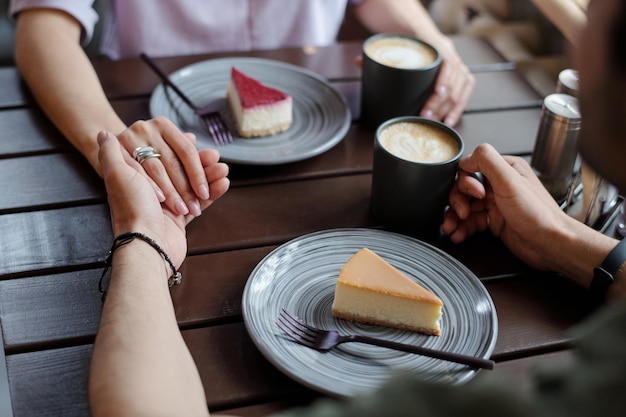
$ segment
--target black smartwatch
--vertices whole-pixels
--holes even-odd
[[[594,276],[589,288],[590,295],[593,302],[597,304],[604,302],[608,288],[614,281],[614,276],[620,267],[626,260],[626,239],[622,239],[617,245],[608,255],[600,266],[594,268]]]

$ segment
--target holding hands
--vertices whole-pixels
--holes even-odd
[[[142,169],[150,162],[152,172],[169,173],[176,166],[180,175],[171,179],[172,185],[181,185],[188,173],[201,174],[189,178],[188,190],[198,189],[198,185],[207,184],[205,197],[199,197],[198,210],[204,209],[226,192],[229,186],[227,165],[218,162],[219,153],[213,149],[189,152],[185,156],[193,160],[193,169],[189,169],[188,161],[178,160],[173,149],[165,149],[154,142],[148,142],[163,153],[172,152],[171,158],[164,165],[159,158],[147,158],[142,165],[134,160],[115,135],[103,130],[97,136],[99,165],[107,190],[114,236],[123,238],[125,233],[142,234],[138,237],[145,242],[124,245],[125,249],[116,251],[111,260],[111,276],[91,360],[90,393],[92,415],[208,415],[206,399],[199,373],[179,330],[168,286],[180,279],[180,275],[170,276],[181,264],[186,256],[187,246],[185,227],[195,216],[190,213],[184,214],[172,209],[167,203],[162,204],[154,191],[155,183]],[[129,134],[139,127],[147,128],[152,127],[148,122],[129,128]]]
[[[160,202],[166,205],[174,214],[199,216],[201,212],[201,202],[209,199],[209,187],[201,158],[202,152],[197,151],[195,145],[195,136],[190,133],[183,133],[168,119],[163,116],[144,121],[137,121],[118,135],[119,141],[127,151],[125,157],[128,164],[140,172],[145,173],[152,185]],[[134,158],[137,148],[149,146],[159,154],[159,158]]]
[[[116,138],[112,133],[102,131],[98,136],[99,158],[102,175],[105,182],[111,211],[113,232],[115,236],[127,232],[137,232],[144,233],[159,243],[177,267],[181,264],[186,254],[185,226],[196,216],[227,191],[229,186],[227,165],[219,162],[219,152],[212,149],[196,151],[193,142],[193,137],[186,135],[184,141],[171,148],[165,146],[157,149],[164,155],[163,159],[155,158],[146,159],[143,164],[133,160],[131,156],[121,145],[121,139]],[[120,136],[126,139],[132,138],[139,131],[156,127],[148,122],[137,122]],[[186,201],[197,201],[197,209],[185,212],[175,203],[182,196],[188,197]],[[170,122],[166,120],[156,119],[156,126],[165,126],[167,132]],[[155,187],[166,196],[165,200],[158,197],[159,193],[155,193]],[[176,155],[181,155],[180,161]]]

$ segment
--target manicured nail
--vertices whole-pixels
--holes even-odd
[[[440,86],[437,90],[437,94],[441,97],[446,97],[447,95],[447,90],[446,86]]]
[[[204,200],[208,200],[210,196],[209,192],[209,188],[208,185],[204,184],[201,184],[199,188],[199,193],[200,193],[199,197]]]
[[[429,109],[425,111],[424,110],[423,117],[427,118],[432,119],[433,115],[433,111]]]
[[[454,127],[456,123],[456,119],[452,117],[449,117],[445,119],[445,124],[449,126]]]
[[[157,196],[159,202],[161,203],[165,202],[166,198],[164,194],[160,188],[156,187],[155,188],[155,192]]]
[[[182,200],[177,200],[175,203],[175,209],[177,213],[181,215],[185,215],[189,213],[189,210]]]
[[[197,201],[191,201],[186,205],[188,206],[191,213],[194,217],[197,217],[201,215],[201,211],[200,206]]]

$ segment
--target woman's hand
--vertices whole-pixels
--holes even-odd
[[[145,172],[150,179],[159,200],[167,205],[173,213],[181,215],[189,214],[196,216],[201,215],[201,202],[209,199],[209,187],[200,156],[195,146],[195,135],[181,132],[168,118],[158,117],[150,120],[136,122],[118,135],[118,139],[127,151],[128,155],[126,159],[128,164],[141,172]],[[152,146],[162,158],[148,158],[141,165],[131,157],[135,149],[144,146]]]
[[[496,236],[501,238],[510,250],[528,264],[539,269],[553,269],[554,265],[550,258],[551,254],[558,253],[560,230],[572,230],[574,220],[565,214],[543,186],[526,161],[518,157],[502,156],[490,145],[479,145],[472,155],[460,161],[458,179],[450,195],[450,208],[445,214],[442,229],[455,244],[461,242],[476,232],[488,229]],[[478,180],[470,173],[481,172],[485,179],[484,183]]]
[[[188,213],[184,214],[174,210],[167,204],[162,205],[154,191],[154,184],[138,168],[145,167],[149,162],[155,166],[148,169],[163,173],[157,165],[162,163],[156,158],[150,158],[140,166],[122,146],[117,138],[109,132],[102,132],[98,135],[99,157],[103,178],[106,185],[111,213],[114,236],[127,232],[141,232],[155,240],[166,252],[177,266],[181,264],[186,254],[185,227],[196,215]],[[202,211],[227,191],[229,186],[228,173],[228,166],[219,162],[219,152],[211,149],[196,151],[194,147],[192,152],[186,155],[186,159],[193,160],[193,170],[195,177],[189,180],[189,184],[206,184],[206,198],[199,201],[198,210]],[[186,180],[186,166],[182,163],[175,169],[181,169],[173,182],[182,182]],[[157,149],[171,156],[172,150]],[[193,145],[189,139],[185,139],[189,144]],[[149,143],[156,148],[157,144]],[[202,179],[197,173],[201,173]]]
[[[475,79],[458,54],[451,40],[443,36],[437,44],[433,44],[438,50],[442,57],[442,61],[439,73],[434,88],[434,93],[425,104],[420,114],[421,116],[441,121],[450,126],[455,126],[460,119],[466,106],[475,85]]]

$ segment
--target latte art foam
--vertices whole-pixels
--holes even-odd
[[[445,132],[431,125],[408,122],[399,122],[386,127],[380,134],[378,139],[383,148],[392,154],[398,157],[412,162],[433,163],[443,162],[453,158],[459,153],[459,144],[455,139]]]
[[[436,59],[436,55],[434,51],[426,46],[414,40],[398,37],[383,38],[369,43],[365,46],[365,53],[372,59],[382,64],[396,68],[407,69],[418,69],[432,64]]]

